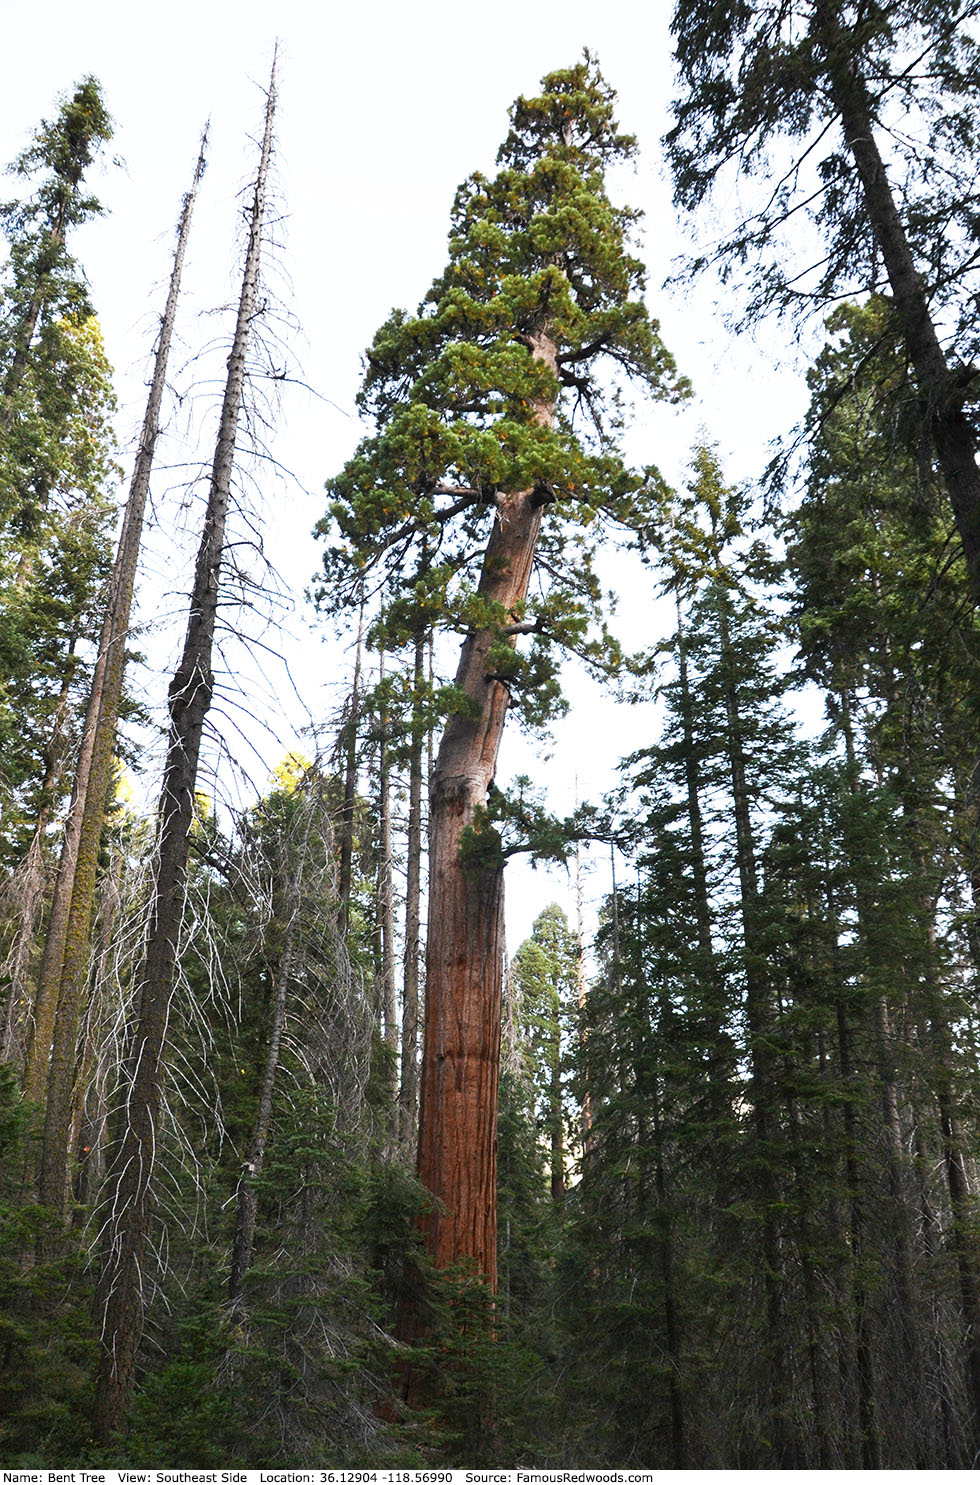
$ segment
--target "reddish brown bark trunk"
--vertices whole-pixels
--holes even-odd
[[[455,684],[469,699],[473,710],[453,716],[440,744],[431,786],[429,910],[426,961],[426,1015],[422,1069],[418,1168],[420,1179],[437,1200],[421,1224],[427,1245],[439,1268],[466,1261],[494,1287],[496,1282],[496,1131],[503,959],[503,870],[500,861],[461,860],[462,836],[486,801],[495,770],[509,698],[507,686],[488,672],[488,654],[500,631],[471,631],[463,646]],[[545,497],[534,489],[498,497],[497,514],[484,560],[478,593],[512,616],[527,596]],[[543,333],[534,340],[532,354],[554,371],[556,349]],[[551,425],[555,402],[540,401],[534,413],[541,425]]]
[[[457,860],[461,834],[472,811],[465,790],[433,800],[433,817],[440,839],[432,851],[432,881],[438,883],[439,929],[430,918],[427,981],[429,989],[422,1077],[419,1155],[419,1177],[438,1201],[421,1224],[428,1249],[440,1268],[469,1259],[494,1287],[496,1283],[496,1126],[503,954],[502,875],[497,868],[463,871]]]

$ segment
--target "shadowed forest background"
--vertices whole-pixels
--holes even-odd
[[[702,244],[665,288],[650,282],[629,167],[659,141],[634,139],[597,57],[585,50],[501,110],[498,161],[463,181],[417,310],[394,308],[364,353],[358,444],[327,481],[298,575],[273,571],[265,541],[291,491],[280,398],[296,381],[275,125],[290,79],[276,57],[253,121],[251,177],[240,195],[235,300],[193,320],[183,312],[184,271],[207,212],[208,130],[173,213],[172,264],[159,292],[139,436],[118,445],[115,380],[76,240],[102,211],[93,182],[112,152],[112,102],[92,75],[72,82],[11,161],[0,300],[0,1451],[6,1465],[619,1466],[693,1468],[959,1468],[980,1459],[980,786],[980,469],[977,462],[980,48],[973,3],[677,1],[672,129],[660,143],[679,215]],[[766,327],[806,362],[807,409],[745,481],[731,481],[708,423],[673,482],[659,468],[658,433],[692,396],[682,341],[662,339],[657,298],[706,295],[719,282],[740,338]],[[343,699],[272,756],[244,662],[292,674],[279,614],[306,585],[321,658]],[[551,729],[587,756],[598,730],[645,738],[621,763],[615,788],[560,817],[547,802]],[[552,870],[556,898],[508,953],[504,880],[520,858]],[[140,598],[163,610],[179,659],[166,677],[141,652]],[[510,778],[500,758],[504,731],[524,733],[535,773]],[[198,441],[186,466],[161,453],[173,424]],[[639,589],[659,627],[634,620]],[[575,711],[583,673],[596,709]]]

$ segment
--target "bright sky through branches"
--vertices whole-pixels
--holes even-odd
[[[668,124],[671,70],[667,7],[569,2],[558,8],[505,3],[490,9],[433,2],[328,6],[176,1],[161,11],[108,0],[51,0],[42,6],[11,8],[4,25],[9,74],[0,101],[0,156],[11,160],[58,97],[87,72],[99,77],[117,129],[111,150],[122,161],[94,173],[92,183],[108,212],[78,234],[73,245],[88,273],[110,360],[117,369],[121,408],[117,424],[127,467],[144,397],[143,377],[169,266],[173,227],[205,119],[211,118],[210,162],[197,211],[181,325],[186,357],[225,329],[211,312],[233,298],[239,191],[251,172],[265,80],[276,36],[281,42],[278,168],[286,217],[279,263],[292,284],[288,306],[302,327],[293,344],[306,380],[327,402],[290,388],[273,454],[298,480],[271,484],[265,498],[268,552],[298,599],[282,646],[307,708],[322,721],[349,673],[345,651],[302,609],[302,594],[321,558],[310,531],[322,508],[323,481],[341,467],[361,432],[353,409],[364,349],[394,304],[413,310],[444,263],[449,210],[457,184],[474,169],[491,170],[513,97],[535,89],[543,72],[569,65],[589,46],[619,97],[618,118],[640,143],[639,167],[613,183],[621,199],[644,209],[643,253],[649,268],[648,299],[681,370],[692,379],[697,397],[683,412],[655,406],[642,412],[626,448],[636,463],[657,462],[669,479],[681,480],[690,449],[700,436],[717,441],[727,479],[756,476],[766,463],[768,442],[798,418],[806,400],[801,371],[775,370],[773,356],[752,341],[732,342],[708,281],[673,298],[660,287],[685,242],[675,223],[658,141]],[[654,709],[598,706],[592,686],[571,682],[572,716],[556,733],[556,751],[542,778],[540,750],[507,744],[511,768],[553,785],[553,808],[570,810],[577,776],[580,797],[598,797],[620,755],[652,739]],[[620,589],[619,630],[627,646],[652,646],[659,637],[647,575],[632,566],[610,576]],[[516,868],[508,870],[508,941],[513,950],[542,905],[564,888]],[[187,590],[161,543],[179,503],[165,488],[175,473],[155,480],[157,532],[150,561],[162,593]],[[162,704],[171,654],[146,645],[160,672],[151,700]],[[184,622],[178,595],[171,597],[173,647]],[[259,783],[265,782],[254,757],[241,760]],[[288,706],[288,683],[271,683]],[[284,723],[279,757],[293,740]]]

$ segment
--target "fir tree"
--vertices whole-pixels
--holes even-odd
[[[550,1190],[553,1200],[560,1201],[566,1186],[567,1135],[569,1120],[565,1087],[565,1039],[577,993],[577,947],[562,909],[554,903],[535,918],[531,936],[520,945],[513,959],[512,973],[521,1008],[521,1016],[536,1097],[537,1123],[549,1151]]]

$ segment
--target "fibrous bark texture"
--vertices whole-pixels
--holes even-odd
[[[488,653],[498,634],[484,629],[466,636],[455,681],[471,704],[452,718],[441,741],[431,785],[429,908],[426,959],[426,1016],[422,1067],[418,1173],[437,1201],[422,1222],[428,1248],[439,1268],[466,1260],[492,1285],[496,1282],[496,1127],[503,961],[503,868],[497,860],[483,862],[478,851],[462,856],[463,835],[486,802],[495,773],[509,696],[506,684],[489,672]],[[485,556],[479,594],[512,615],[527,594],[546,495],[534,490],[498,496],[496,517]],[[532,354],[555,371],[556,353],[554,343],[542,333],[534,338]],[[534,413],[544,427],[554,420],[554,402],[541,402]]]

